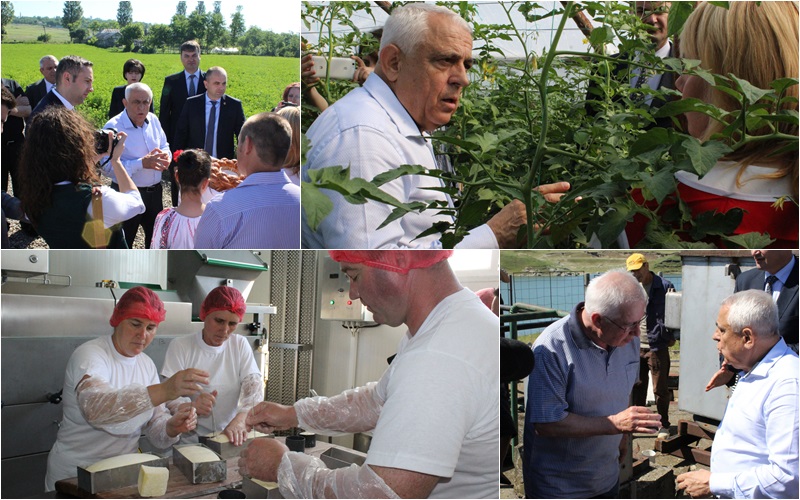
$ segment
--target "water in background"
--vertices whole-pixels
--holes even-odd
[[[534,276],[514,275],[512,279],[513,289],[513,303],[511,297],[510,284],[501,283],[500,292],[504,304],[523,303],[565,311],[569,311],[578,303],[584,300],[584,275],[576,276]],[[671,281],[679,292],[682,288],[682,275],[663,275],[667,280]],[[589,277],[594,278],[598,274],[594,274]]]

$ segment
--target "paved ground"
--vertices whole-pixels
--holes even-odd
[[[9,227],[9,240],[11,248],[16,249],[44,249],[49,248],[43,238],[39,237],[33,237],[21,230],[21,226],[17,220],[8,219]],[[170,182],[162,180],[164,207],[171,207]],[[144,249],[144,232],[140,226],[133,247],[135,249]],[[111,179],[104,176],[100,178],[104,185],[110,185]],[[9,194],[13,194],[13,188],[9,182]]]

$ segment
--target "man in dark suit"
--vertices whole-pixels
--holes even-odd
[[[8,188],[8,178],[10,174],[15,193],[18,193],[17,168],[24,141],[25,118],[31,114],[31,108],[22,88],[16,80],[3,78],[2,86],[8,89],[15,99],[17,105],[10,110],[2,134],[2,153],[0,157],[0,163],[2,175],[2,191],[6,192]]]
[[[35,109],[40,100],[55,87],[56,81],[56,73],[59,60],[54,55],[45,55],[40,60],[40,72],[43,78],[29,85],[26,89],[26,95],[28,98],[32,109]]]
[[[173,151],[178,150],[175,146],[175,137],[177,132],[179,119],[184,105],[187,99],[195,95],[203,93],[204,87],[205,74],[199,70],[201,51],[199,44],[193,40],[183,43],[180,48],[181,60],[185,70],[165,78],[160,100],[160,107],[159,118],[168,141]],[[174,178],[174,162],[169,168],[171,183],[171,193],[173,205],[178,206],[178,184]]]
[[[227,83],[227,73],[222,67],[212,67],[206,73],[205,84],[207,91],[203,94],[188,99],[178,121],[178,128],[175,140],[174,150],[183,149],[198,148],[203,149],[212,156],[218,158],[235,158],[235,152],[234,141],[238,136],[245,119],[241,101],[225,94]]]
[[[668,12],[671,2],[660,2],[638,1],[635,6],[636,12],[644,24],[651,26],[650,39],[655,44],[654,55],[661,59],[675,57],[673,44],[668,37]],[[613,71],[615,79],[625,78],[633,89],[670,90],[675,90],[675,74],[670,72],[649,74],[638,67],[631,67],[622,61],[629,58],[630,54],[618,54],[620,62],[615,64]],[[638,100],[640,105],[648,109],[653,113],[668,101],[664,97],[648,95],[642,91],[638,91],[633,97]],[[597,113],[596,101],[605,99],[602,89],[592,80],[587,91],[587,114],[593,115]],[[672,128],[672,122],[670,117],[656,119],[656,124],[648,124],[646,128],[657,127]],[[636,60],[641,57],[637,53]]]
[[[736,279],[734,293],[750,289],[761,290],[771,293],[778,309],[778,332],[788,345],[796,352],[798,351],[799,324],[798,319],[798,258],[794,256],[791,250],[750,250],[755,262],[756,268],[741,273]],[[714,374],[706,387],[706,391],[722,385],[729,385],[733,378],[734,372],[726,363]]]
[[[71,110],[84,102],[89,93],[93,91],[93,63],[78,56],[66,56],[59,61],[56,71],[56,86],[41,99],[31,114],[31,119],[48,106],[54,105],[59,106],[64,106]]]
[[[797,352],[798,348],[798,258],[792,254],[792,250],[752,250],[751,253],[755,261],[756,267],[739,275],[736,279],[735,292],[750,289],[765,290],[771,292],[778,307],[779,317],[779,332],[789,346]],[[767,290],[768,281],[771,287]]]

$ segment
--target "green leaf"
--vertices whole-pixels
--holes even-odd
[[[613,205],[601,218],[597,231],[597,235],[600,239],[604,247],[608,247],[616,241],[620,234],[624,231],[626,226],[633,218],[635,212],[625,205]]]
[[[746,80],[738,78],[733,74],[729,74],[729,75],[737,85],[737,87],[744,95],[747,99],[749,103],[755,103],[771,92],[770,90],[761,89],[752,85]]]
[[[700,177],[704,176],[717,162],[720,158],[732,151],[730,147],[723,143],[716,141],[708,141],[702,145],[697,139],[688,136],[687,139],[682,143],[690,159],[695,172]]]
[[[458,219],[458,224],[467,227],[474,227],[481,224],[485,221],[490,206],[492,202],[491,200],[479,200],[466,204],[460,209]]]
[[[766,248],[775,241],[767,234],[763,234],[755,232],[751,232],[749,233],[725,237],[726,241],[734,244],[742,248],[748,249],[761,248]]]
[[[311,184],[301,181],[301,190],[302,208],[309,226],[312,231],[316,231],[319,225],[324,219],[333,210],[333,204],[329,197],[324,194],[317,188]]]
[[[594,47],[600,46],[612,41],[614,38],[614,34],[610,27],[606,26],[598,26],[592,30],[589,39],[589,44]]]
[[[675,192],[676,188],[676,180],[671,170],[661,170],[652,175],[643,174],[642,179],[645,186],[660,205],[666,197]]]
[[[668,37],[671,38],[679,34],[682,30],[687,19],[692,12],[694,4],[693,2],[685,2],[677,1],[671,3],[671,6],[669,10]]]
[[[700,214],[694,218],[694,226],[689,230],[690,237],[694,240],[702,240],[709,236],[724,236],[732,234],[736,228],[740,225],[744,212],[742,209],[734,208],[725,213],[721,213],[709,211]]]
[[[486,132],[481,135],[474,138],[475,143],[480,147],[483,154],[496,149],[499,143],[499,139],[497,135],[490,132]]]
[[[391,169],[375,176],[372,181],[375,185],[380,186],[386,183],[394,180],[404,175],[422,175],[427,173],[427,168],[419,165],[403,165]]]
[[[636,140],[631,147],[630,156],[637,156],[643,153],[657,149],[664,149],[670,146],[670,134],[668,130],[660,127],[656,127],[647,131]]]
[[[775,91],[778,95],[785,93],[788,88],[794,85],[798,85],[799,83],[798,79],[792,78],[781,78],[772,82],[770,85]]]
[[[670,101],[663,105],[653,116],[655,118],[669,117],[679,115],[690,111],[703,113],[713,117],[720,117],[721,111],[714,106],[696,98],[686,98],[680,100]]]
[[[715,6],[727,9],[729,9],[729,6],[730,2],[726,1],[709,1],[708,3]]]

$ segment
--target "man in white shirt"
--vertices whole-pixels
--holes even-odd
[[[126,86],[123,102],[125,110],[107,122],[103,128],[112,128],[127,134],[125,149],[120,159],[124,167],[138,188],[145,206],[145,212],[123,222],[123,228],[128,248],[132,248],[140,224],[145,236],[145,249],[150,247],[156,215],[163,209],[161,174],[169,166],[171,159],[170,148],[159,120],[154,113],[148,111],[153,98],[151,88],[140,82]],[[111,188],[120,191],[110,164],[106,163],[103,168],[105,174],[113,180]]]
[[[302,453],[291,452],[278,440],[256,440],[241,454],[240,471],[261,480],[277,481],[284,498],[497,498],[499,439],[499,350],[497,318],[473,292],[462,287],[446,260],[453,251],[407,250],[382,251],[364,250],[330,252],[350,281],[350,298],[359,299],[372,313],[376,322],[394,327],[404,325],[409,329],[398,346],[398,353],[380,380],[332,397],[304,398],[289,407],[268,402],[259,403],[247,418],[247,424],[263,430],[297,427],[327,435],[336,435],[341,432],[374,432],[364,466],[330,470],[319,460]]]
[[[467,73],[473,63],[471,29],[465,21],[449,9],[419,2],[395,9],[384,26],[378,65],[361,88],[354,90],[325,111],[308,130],[311,147],[303,173],[303,180],[309,181],[308,171],[333,166],[350,167],[350,176],[372,180],[376,175],[390,171],[404,164],[421,165],[432,170],[437,168],[429,132],[447,124],[458,107],[462,91],[469,83]],[[358,205],[350,204],[340,194],[325,190],[334,208],[314,232],[303,220],[303,247],[308,248],[383,248],[402,247],[441,248],[442,244],[436,234],[416,238],[438,222],[452,222],[452,217],[438,214],[433,210],[408,214],[378,230],[382,222],[392,213],[393,207],[373,201]],[[517,232],[526,222],[525,206],[516,199],[481,227],[473,228],[458,248],[501,248],[518,246]],[[453,204],[446,194],[430,190],[444,187],[439,179],[414,175],[405,176],[382,185],[380,189],[403,202],[440,200],[445,206]],[[570,185],[564,182],[541,186],[537,189],[550,200],[556,200]]]
[[[723,301],[720,307],[713,338],[726,362],[741,371],[741,376],[729,401],[721,424],[715,436],[711,457],[711,470],[698,470],[678,475],[677,486],[693,497],[713,495],[723,498],[798,498],[798,355],[788,347],[778,332],[778,311],[771,295],[761,290],[746,290],[734,294]]]

